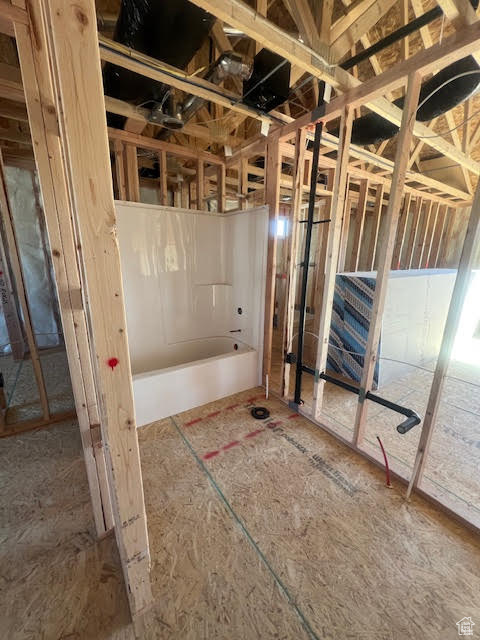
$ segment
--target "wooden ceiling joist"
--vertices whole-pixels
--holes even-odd
[[[196,160],[200,159],[207,163],[217,165],[224,165],[223,159],[209,152],[194,150],[184,146],[175,144],[136,134],[124,130],[108,127],[108,134],[110,140],[120,140],[140,148],[155,151],[165,151],[179,157]]]
[[[105,105],[107,112],[112,113],[126,117],[131,120],[143,123],[144,128],[148,124],[152,124],[155,128],[166,129],[159,124],[148,121],[148,110],[141,107],[136,107],[129,103],[109,96],[105,96]],[[190,136],[211,142],[215,142],[219,144],[227,144],[232,146],[236,146],[241,143],[241,139],[233,136],[225,136],[216,134],[206,126],[197,123],[187,122],[181,131]],[[0,101],[0,116],[2,109]]]
[[[352,75],[338,66],[312,65],[311,61],[319,57],[311,48],[302,45],[302,51],[309,50],[310,58],[306,61],[304,56],[295,55],[288,46],[283,47],[282,43],[292,40],[291,36],[274,25],[239,0],[191,0],[196,4],[231,26],[241,29],[244,33],[273,50],[316,77],[324,80],[337,90],[347,92],[347,97],[338,98],[331,103],[339,106],[334,117],[339,117],[342,109],[347,102],[353,106],[365,105],[389,121],[399,125],[402,117],[402,111],[383,97],[395,89],[403,86],[409,73],[416,70],[415,63],[419,64],[418,70],[425,75],[475,51],[480,39],[480,29],[478,24],[474,24],[426,51],[421,51],[415,56],[395,66],[376,78],[363,83]],[[428,126],[416,122],[414,134],[425,137],[426,144],[477,174],[480,174],[480,165],[467,156],[454,146],[436,134]],[[312,122],[312,114],[308,114],[298,119],[299,127]],[[298,127],[294,124],[291,129],[293,133]],[[366,96],[365,84],[369,86]],[[268,35],[272,35],[272,41],[268,40]]]
[[[260,115],[253,109],[241,103],[241,97],[222,87],[216,85],[196,76],[191,77],[185,72],[172,66],[140,53],[100,35],[99,39],[101,59],[134,72],[138,74],[169,85],[187,93],[201,97],[208,101],[225,107],[264,122],[270,125],[273,120],[268,116]]]
[[[190,0],[196,5],[215,16],[222,21],[239,30],[273,52],[277,53],[307,71],[318,77],[328,73],[329,68],[335,57],[331,50],[329,45],[318,39],[316,52],[285,31],[277,26],[240,0]]]
[[[353,3],[346,16],[337,21],[332,27],[331,34],[331,45],[340,60],[360,39],[366,33],[396,4],[397,0],[363,0],[359,3]]]

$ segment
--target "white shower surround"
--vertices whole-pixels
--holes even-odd
[[[266,207],[239,212],[220,214],[128,202],[117,202],[117,228],[120,246],[137,425],[140,426],[258,385],[261,379],[268,214]]]

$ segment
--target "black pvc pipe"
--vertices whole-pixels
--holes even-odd
[[[438,5],[407,24],[394,31],[376,43],[340,64],[340,67],[346,70],[353,67],[394,43],[405,38],[412,33],[427,25],[435,19],[443,15],[442,8]]]
[[[311,238],[312,234],[315,202],[316,190],[318,175],[319,155],[321,138],[323,127],[323,122],[321,121],[315,125],[315,133],[312,154],[312,162],[309,199],[305,238],[304,255],[302,266],[302,276],[300,306],[296,370],[294,402],[298,406],[301,402],[301,383],[303,368],[303,363],[302,365],[304,341],[308,271],[310,260]],[[323,81],[319,83],[319,90],[318,107],[322,107],[325,103],[324,99],[325,85]]]
[[[366,392],[365,397],[370,400],[405,416],[407,419],[397,426],[397,431],[402,435],[406,433],[412,428],[421,422],[420,416],[413,410],[405,407],[369,392]],[[325,373],[320,373],[319,377],[329,382],[356,394],[360,396],[360,389],[355,386],[338,379]]]

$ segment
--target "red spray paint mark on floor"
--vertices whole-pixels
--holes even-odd
[[[206,460],[212,458],[218,455],[220,452],[219,450],[215,450],[207,453],[202,458]]]
[[[184,424],[184,427],[192,426],[192,425],[202,421],[204,419],[200,417],[192,420]]]
[[[240,441],[236,440],[237,441],[233,441],[222,447],[222,450],[226,451],[227,450],[231,449],[231,448],[240,444]]]
[[[262,428],[263,429],[260,429],[250,432],[243,437],[247,438],[251,438],[266,430]]]

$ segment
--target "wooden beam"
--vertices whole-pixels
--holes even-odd
[[[420,484],[424,472],[438,411],[442,398],[445,380],[452,354],[453,348],[470,282],[472,270],[475,266],[480,240],[480,184],[477,188],[472,207],[452,295],[443,334],[442,342],[434,373],[420,438],[415,465],[408,491],[408,496],[412,488]]]
[[[241,209],[247,209],[248,205],[247,199],[248,195],[248,158],[242,158],[240,162],[239,175],[240,180],[239,181],[240,185],[241,205]]]
[[[346,255],[348,243],[350,225],[352,214],[351,215],[352,202],[349,196],[349,177],[348,175],[346,186],[346,196],[344,202],[341,236],[340,248],[337,268],[338,272],[343,272],[346,268]]]
[[[60,125],[60,139],[64,152],[65,172],[68,176],[74,217],[79,233],[82,249],[81,253],[87,288],[92,337],[97,363],[96,379],[101,400],[102,434],[109,456],[110,485],[115,523],[115,532],[126,583],[126,590],[133,616],[151,605],[152,597],[149,573],[150,558],[138,441],[136,428],[119,252],[115,230],[115,213],[96,24],[94,0],[31,0],[41,6],[48,29],[50,71],[44,67],[43,73],[53,73],[56,87],[55,104]]]
[[[143,122],[143,128],[149,124],[156,128],[164,130],[167,129],[160,124],[148,121],[148,116],[149,112],[146,108],[138,107],[124,101],[109,96],[105,96],[105,104],[107,112],[113,113],[126,117],[131,121],[138,121],[141,125]],[[241,139],[234,136],[217,134],[208,127],[203,125],[191,122],[187,122],[183,128],[182,132],[192,137],[207,141],[210,143],[215,142],[222,144],[228,144],[233,147],[237,146],[241,143]],[[0,116],[1,114],[1,104],[0,106]]]
[[[396,270],[401,268],[401,258],[405,240],[406,229],[408,224],[410,208],[412,201],[411,194],[406,193],[397,228],[397,234],[392,260],[391,269]]]
[[[385,188],[386,192],[390,192],[391,186],[391,177],[386,174],[391,172],[386,170],[383,174],[378,173],[372,174],[372,173],[349,164],[348,171],[350,175],[356,178],[372,179],[373,175],[376,182],[385,184]],[[444,197],[431,193],[427,194],[430,199],[452,206],[467,206],[469,203],[467,193],[453,189],[452,197],[463,199],[461,205],[457,202],[451,201]],[[425,187],[438,189],[442,189],[444,193],[448,192],[449,186],[437,181],[431,182],[432,179],[410,171],[407,175],[409,181],[416,182],[421,182],[425,181]],[[294,146],[288,143],[280,143],[281,150],[283,156],[293,158],[294,156]],[[322,156],[321,165],[325,168],[336,167],[336,160]],[[413,195],[425,196],[426,195],[417,188],[406,186],[405,191],[409,192]],[[350,154],[353,158],[358,156],[355,145],[351,145],[350,150]],[[321,137],[324,142],[327,142],[328,133]],[[308,160],[311,156],[311,152],[307,152],[306,157]],[[334,146],[332,143],[332,148],[338,148],[338,143]],[[332,136],[335,141],[337,139]]]
[[[25,353],[25,342],[23,336],[20,320],[15,299],[15,290],[11,278],[2,236],[0,234],[0,303],[7,331],[13,358],[15,360],[23,360]],[[1,416],[3,419],[3,411]]]
[[[226,209],[226,171],[225,166],[226,165],[222,164],[217,166],[217,211],[223,213]]]
[[[204,163],[200,158],[197,162],[196,183],[196,194],[197,210],[204,210],[204,188],[205,184],[204,169]]]
[[[32,25],[15,24],[17,46],[22,72],[38,177],[42,193],[43,207],[51,252],[71,380],[80,431],[97,535],[101,536],[113,527],[113,517],[107,477],[105,457],[101,439],[92,435],[98,430],[100,420],[96,396],[92,357],[82,293],[82,278],[77,258],[78,243],[74,232],[66,177],[63,165],[63,154],[60,144],[53,82],[49,72],[46,35],[39,2],[31,3],[29,15]]]
[[[444,224],[437,257],[437,261],[436,266],[441,267],[446,267],[446,261],[449,242],[451,238],[454,224],[454,211],[448,208],[445,222]]]
[[[127,200],[127,191],[126,178],[124,144],[119,140],[114,140],[115,173],[118,196],[118,200]]]
[[[293,337],[295,309],[297,272],[296,261],[299,233],[299,223],[303,194],[305,171],[306,130],[302,129],[297,132],[295,148],[296,149],[294,171],[293,175],[294,183],[290,220],[286,250],[286,282],[285,293],[286,297],[285,316],[282,320],[284,327],[282,334],[283,340],[282,354],[291,351]],[[284,362],[282,357],[282,372],[280,393],[284,398],[288,398],[289,392],[290,364]]]
[[[373,270],[374,268],[377,249],[379,231],[382,213],[385,185],[382,184],[377,185],[374,207],[372,218],[370,236],[367,251],[367,259],[366,270]],[[410,199],[410,194],[406,194],[406,198]]]
[[[165,206],[168,205],[168,193],[167,178],[168,174],[167,159],[166,152],[161,150],[158,156],[159,164],[160,195],[160,203]]]
[[[437,264],[441,240],[447,216],[448,209],[446,205],[440,205],[433,235],[432,243],[430,251],[429,263],[431,268],[437,267]]]
[[[439,207],[439,203],[432,203],[432,206],[429,219],[427,230],[425,236],[425,244],[420,264],[420,268],[424,268],[428,269],[431,265],[430,260],[431,251],[433,242],[434,232],[436,225],[438,214]]]
[[[348,159],[353,117],[353,110],[347,105],[342,115],[340,126],[339,149],[337,159],[337,167],[335,173],[329,228],[325,266],[325,275],[319,324],[318,341],[316,360],[316,369],[321,372],[325,371],[327,359],[335,282],[340,248],[343,212],[346,198]],[[316,380],[314,384],[312,414],[315,420],[321,411],[323,398],[323,383]]]
[[[18,122],[2,121],[0,123],[0,140],[12,142],[23,145],[31,146],[31,138],[29,133],[22,130]]]
[[[0,13],[4,19],[10,21],[11,23],[22,24],[26,25],[29,23],[27,11],[23,8],[19,6],[15,6],[15,3],[12,3],[7,0],[0,0]]]
[[[281,160],[278,137],[270,136],[267,144],[266,165],[266,171],[265,202],[269,210],[266,288],[265,298],[263,372],[264,383],[271,370],[273,325],[273,320],[275,308],[275,276],[277,245],[277,227],[279,211],[280,186]]]
[[[331,35],[331,45],[339,61],[360,39],[365,34],[372,29],[375,25],[395,4],[397,0],[360,0],[362,1],[353,3],[346,16],[342,17],[332,26]]]
[[[417,240],[419,224],[420,224],[421,213],[424,200],[422,197],[416,199],[415,207],[411,221],[408,240],[403,257],[401,257],[401,262],[402,268],[408,269],[412,268],[414,252]]]
[[[165,83],[189,94],[196,95],[210,102],[221,105],[232,110],[270,124],[273,120],[268,116],[260,115],[253,109],[242,104],[240,96],[224,88],[219,92],[218,86],[198,77],[193,81],[186,72],[136,51],[102,36],[99,36],[101,59],[157,81]]]
[[[410,73],[418,71],[422,75],[426,75],[463,57],[472,53],[477,49],[480,38],[480,22],[463,29],[440,43],[419,52],[405,61],[400,62],[380,75],[362,83],[346,72],[338,68],[335,71],[338,82],[343,88],[352,87],[343,94],[334,99],[326,107],[325,114],[319,117],[316,111],[307,114],[284,126],[281,132],[281,139],[287,139],[293,135],[297,128],[313,124],[320,119],[325,123],[339,116],[347,103],[356,108],[363,104],[383,117],[396,124],[401,123],[402,111],[382,97],[395,89],[401,87]],[[414,133],[417,137],[425,137],[426,144],[478,175],[480,174],[480,164],[437,135],[422,123],[416,121]]]
[[[461,31],[465,27],[476,23],[479,19],[471,3],[467,0],[438,0],[438,3],[441,7],[446,17],[454,26],[457,31]],[[480,64],[480,53],[477,53],[478,50],[472,53],[472,54],[476,61]]]
[[[358,402],[354,430],[354,441],[358,446],[363,440],[367,415],[367,405],[365,394],[371,389],[378,352],[382,320],[388,284],[388,278],[392,261],[395,240],[407,168],[408,156],[413,134],[414,117],[417,107],[422,75],[413,72],[409,78],[407,92],[395,158],[395,169],[392,179],[395,189],[391,191],[385,218],[383,237],[378,252],[378,265],[373,304],[360,386],[361,392]]]
[[[125,144],[125,161],[126,175],[127,197],[128,200],[134,202],[140,202],[140,191],[138,167],[137,147],[132,144]]]
[[[0,117],[9,118],[7,119],[23,122],[28,122],[28,118],[27,111],[24,105],[20,104],[16,102],[4,99],[0,99]]]
[[[350,271],[357,271],[360,257],[360,251],[364,228],[366,209],[367,205],[369,182],[368,180],[362,180],[360,184],[359,200],[358,201],[356,210],[354,236],[353,240],[352,253],[350,258],[349,267]]]
[[[315,20],[312,13],[308,0],[283,0],[283,2],[296,24],[303,42],[313,49],[315,51],[320,51],[322,47],[322,42],[316,27]],[[375,0],[367,0],[371,2]],[[327,41],[325,45],[329,44]]]
[[[194,4],[202,8],[231,26],[237,28],[263,46],[287,59],[315,76],[327,78],[325,74],[329,71],[329,66],[333,60],[329,46],[319,40],[318,49],[314,51],[286,32],[278,27],[240,0],[193,0]]]
[[[21,73],[19,68],[14,66],[3,63],[0,63],[0,98],[9,99],[18,102],[25,102],[25,98],[21,78]]]
[[[425,247],[426,237],[429,225],[430,216],[433,204],[433,201],[426,201],[424,210],[421,213],[418,231],[412,259],[412,268],[418,269],[421,268],[422,260]]]
[[[120,140],[131,145],[135,145],[139,148],[157,151],[165,151],[178,157],[196,160],[200,158],[210,164],[223,164],[223,159],[211,153],[203,151],[196,151],[187,147],[128,132],[124,130],[112,128],[108,127],[108,135],[111,140]]]

